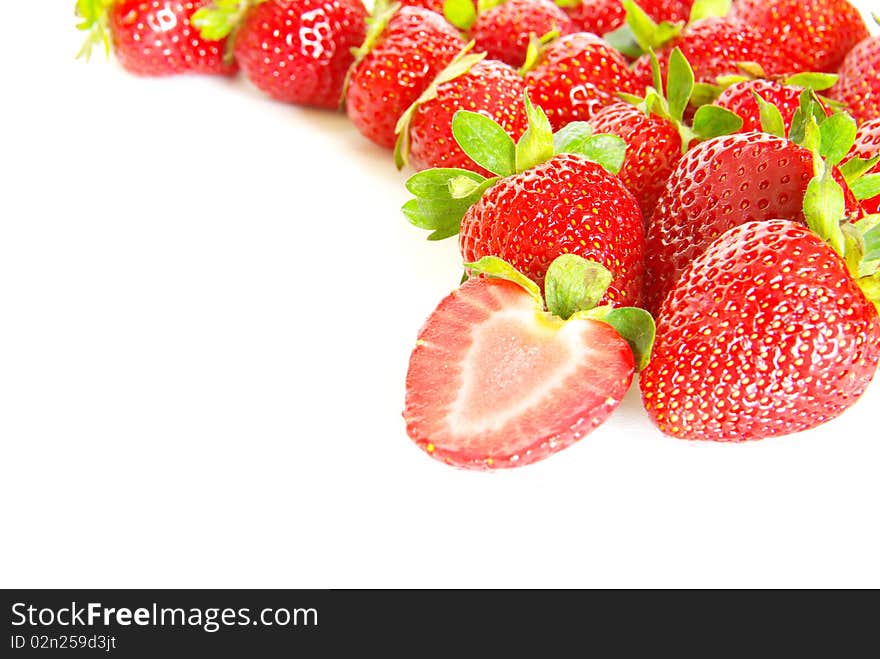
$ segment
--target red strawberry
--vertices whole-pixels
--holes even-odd
[[[391,149],[395,143],[395,127],[400,117],[428,86],[439,71],[443,69],[462,48],[464,44],[458,32],[440,14],[417,7],[403,7],[391,16],[378,17],[372,25],[363,52],[351,72],[346,101],[348,115],[360,132],[375,143]]]
[[[693,139],[707,139],[735,131],[741,124],[741,120],[729,111],[716,106],[703,106],[695,113],[692,127],[684,122],[684,114],[694,90],[693,72],[680,50],[674,49],[671,55],[670,70],[665,93],[657,80],[658,89],[654,89],[635,106],[619,102],[601,108],[589,121],[596,132],[616,135],[629,145],[619,177],[637,198],[645,220],[651,216],[656,202],[676,164]]]
[[[607,302],[625,306],[638,303],[643,271],[644,234],[640,209],[635,199],[619,179],[598,165],[578,155],[562,154],[530,170],[505,178],[487,191],[463,216],[460,231],[460,248],[465,261],[475,261],[485,256],[493,255],[505,259],[531,279],[542,285],[547,268],[554,258],[564,253],[571,253],[599,262],[615,274],[607,293]]]
[[[77,27],[90,33],[81,54],[88,57],[93,46],[109,42],[118,61],[127,70],[136,74],[154,76],[185,73],[229,74],[235,70],[234,63],[224,61],[225,40],[203,39],[189,21],[196,11],[208,4],[210,0],[175,1],[113,0],[77,0],[77,14],[83,20]]]
[[[603,35],[616,29],[625,23],[626,12],[620,0],[581,0],[572,7],[565,7],[566,11],[572,20],[576,30],[580,32],[589,32],[599,35]],[[640,0],[639,5],[653,20],[658,22],[665,21],[672,22],[687,21],[693,0]]]
[[[432,457],[459,467],[481,470],[520,466],[540,460],[576,442],[601,424],[616,409],[631,383],[636,363],[633,347],[617,330],[612,314],[636,314],[648,336],[647,351],[653,339],[653,322],[642,310],[615,310],[597,317],[571,316],[573,309],[589,309],[596,297],[572,308],[562,309],[548,296],[546,312],[538,288],[498,259],[488,258],[476,265],[506,279],[472,278],[441,302],[420,331],[408,368],[404,417],[410,437]],[[574,257],[554,262],[554,271],[561,268],[576,276],[556,278],[561,287],[578,288],[591,264]],[[499,273],[498,267],[506,267],[510,273]]]
[[[255,86],[272,97],[281,101],[334,109],[338,108],[347,71],[354,58],[350,51],[362,42],[365,34],[366,11],[361,0],[269,0],[251,6],[235,33],[234,56],[250,80]]]
[[[621,102],[601,108],[593,117],[590,123],[597,132],[614,134],[622,138],[628,145],[625,161],[619,176],[628,189],[633,193],[638,201],[644,216],[650,217],[656,202],[675,166],[682,156],[682,140],[675,124],[655,114],[647,114],[642,110],[630,104]]]
[[[732,111],[744,120],[740,132],[762,131],[760,109],[755,94],[779,110],[783,121],[784,133],[788,134],[796,111],[800,106],[800,98],[804,88],[778,81],[759,79],[737,82],[724,90],[714,104]],[[827,116],[832,113],[826,104],[821,105]]]
[[[861,124],[858,130],[853,147],[849,155],[867,160],[880,156],[880,117]],[[880,192],[867,198],[861,200],[862,209],[867,213],[880,213]],[[880,161],[866,172],[880,177]],[[854,189],[859,183],[853,183]]]
[[[880,116],[880,36],[875,35],[867,38],[857,44],[844,59],[839,71],[839,80],[831,93],[835,99],[846,104],[850,113],[861,123]]]
[[[626,305],[636,303],[641,288],[644,232],[639,205],[614,172],[622,165],[626,144],[612,135],[593,135],[586,124],[574,123],[553,135],[546,115],[526,97],[525,108],[529,128],[516,144],[496,122],[481,114],[462,110],[453,117],[453,133],[463,151],[477,164],[498,176],[487,179],[468,170],[443,168],[427,170],[411,177],[406,186],[414,196],[403,208],[404,214],[418,227],[432,230],[431,239],[440,239],[460,233],[460,247],[465,261],[475,261],[487,255],[503,258],[529,278],[542,286],[547,269],[556,257],[568,253],[594,260],[615,274],[607,290],[606,302]],[[604,162],[602,166],[587,158]]]
[[[601,107],[618,101],[616,94],[620,92],[634,93],[638,87],[635,79],[622,56],[603,40],[593,34],[577,33],[557,39],[543,49],[537,62],[525,76],[531,95],[547,114],[554,128],[558,129],[573,121],[590,119]]]
[[[520,67],[525,61],[531,34],[540,37],[554,30],[566,35],[574,29],[571,21],[563,10],[549,0],[509,0],[478,15],[472,34],[476,42],[476,50],[486,52],[489,58],[501,60],[513,66]]]
[[[707,18],[689,25],[673,43],[657,53],[663,72],[664,80],[666,75],[665,65],[671,47],[679,47],[694,69],[697,82],[714,84],[718,76],[740,74],[739,64],[744,62],[755,63],[761,66],[767,75],[779,75],[803,70],[805,66],[787,50],[776,44],[771,44],[765,35],[752,27],[723,18]],[[644,54],[635,64],[633,70],[640,84],[646,86],[652,83],[650,58]]]
[[[836,417],[856,401],[872,379],[880,358],[880,321],[876,310],[852,279],[843,260],[811,230],[787,219],[745,223],[723,234],[685,270],[660,310],[653,358],[639,378],[645,409],[661,431],[679,438],[722,441],[746,441],[807,430]]]
[[[772,44],[797,55],[802,62],[804,70],[825,71],[834,71],[854,45],[868,36],[867,27],[859,11],[847,0],[736,0],[730,16],[763,32]]]
[[[476,63],[464,74],[442,83],[436,89],[436,97],[419,104],[413,109],[408,125],[401,126],[403,131],[408,131],[408,153],[403,154],[413,168],[419,170],[435,167],[457,167],[471,170],[487,176],[491,175],[486,169],[475,164],[460,148],[453,137],[452,122],[454,114],[461,108],[480,113],[494,120],[514,139],[518,139],[526,129],[527,121],[522,102],[525,82],[512,67],[498,60],[484,60]]]
[[[786,139],[765,133],[752,132],[717,138],[701,143],[692,149],[679,161],[657,203],[646,237],[645,309],[655,312],[682,272],[698,256],[720,235],[731,228],[753,220],[788,219],[804,222],[803,201],[807,186],[813,175],[813,156],[809,151]],[[846,193],[846,209],[849,214],[858,215],[858,203],[847,188]],[[835,180],[842,181],[839,173],[835,172]]]

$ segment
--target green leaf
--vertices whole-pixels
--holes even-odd
[[[758,62],[748,61],[737,62],[737,68],[748,76],[749,79],[763,79],[767,77],[767,75],[763,67]]]
[[[789,133],[789,139],[797,144],[804,146],[803,142],[805,138],[805,134],[806,128],[811,118],[815,118],[816,123],[821,124],[826,118],[826,114],[813,90],[809,89],[805,89],[800,95],[798,108],[793,116],[792,123]]]
[[[725,17],[731,8],[731,0],[696,0],[691,8],[689,19],[689,24],[705,18],[714,17]]]
[[[507,280],[517,284],[531,295],[540,309],[544,310],[544,302],[538,285],[505,261],[495,256],[486,256],[476,262],[464,264],[467,269],[474,273]]]
[[[845,156],[853,145],[857,131],[857,125],[854,119],[846,113],[838,113],[824,120],[819,126],[820,134],[820,155],[826,159],[829,166],[837,165]]]
[[[621,138],[615,135],[607,134],[596,134],[587,138],[575,147],[570,148],[565,152],[578,154],[600,165],[612,174],[618,174],[624,163],[627,147],[627,143]]]
[[[842,256],[845,254],[845,240],[840,224],[845,212],[845,203],[843,189],[826,171],[824,175],[814,177],[808,185],[804,198],[804,213],[808,226]]]
[[[561,8],[575,8],[581,5],[582,0],[555,0],[555,4]]]
[[[643,370],[649,363],[654,343],[656,330],[654,321],[651,315],[643,309],[632,307],[614,308],[604,316],[603,321],[614,327],[624,340],[626,340],[633,352],[637,372]]]
[[[407,180],[405,185],[408,191],[415,196],[430,199],[452,199],[450,191],[450,185],[452,181],[461,178],[468,178],[477,185],[485,181],[485,177],[467,170],[455,168],[436,168],[422,171],[413,175]]]
[[[637,4],[632,0],[622,0],[622,5],[626,12],[626,24],[629,26],[634,39],[641,49],[646,52],[653,48],[655,38],[658,28],[658,24]]]
[[[102,46],[106,56],[110,55],[110,41],[107,29],[107,11],[115,0],[77,0],[75,7],[75,14],[81,20],[76,24],[77,29],[88,33],[84,42],[76,56],[88,61],[95,46]]]
[[[623,55],[632,59],[636,59],[646,52],[638,45],[631,28],[628,24],[625,23],[613,31],[604,34],[603,38],[606,42]]]
[[[496,121],[479,113],[459,109],[453,117],[452,124],[453,136],[466,155],[479,165],[502,177],[516,173],[516,146],[513,140]]]
[[[525,110],[528,121],[528,127],[516,145],[515,152],[515,167],[517,172],[523,172],[544,162],[553,157],[553,133],[549,120],[541,108],[532,104],[527,91],[524,95]]]
[[[503,3],[506,0],[478,0],[478,15],[482,14]]]
[[[780,137],[785,137],[785,129],[784,120],[780,111],[775,105],[768,102],[756,92],[752,89],[752,94],[759,108],[761,127],[764,132]]]
[[[693,130],[697,137],[704,140],[734,133],[742,127],[744,121],[738,115],[720,106],[704,105],[696,111],[693,121]]]
[[[720,96],[722,89],[720,86],[707,83],[696,82],[690,100],[691,105],[698,107],[714,102]]]
[[[539,60],[544,46],[560,36],[560,30],[554,29],[539,37],[533,33],[530,34],[525,60],[523,64],[518,71],[521,76],[525,76],[528,72],[532,70]]]
[[[862,234],[864,248],[863,261],[875,261],[880,259],[880,214],[875,214],[866,217],[857,224]]]
[[[849,184],[871,170],[880,160],[880,154],[870,159],[865,159],[854,157],[839,166],[839,170],[847,182]]]
[[[870,199],[876,196],[880,195],[880,173],[864,175],[848,185],[858,201]]]
[[[839,76],[836,74],[812,72],[802,72],[787,77],[783,80],[783,84],[805,88],[809,88],[815,91],[820,91],[827,90],[835,85]]]
[[[469,31],[476,21],[477,14],[472,0],[444,0],[443,7],[443,14],[447,21],[461,30],[465,32]]]
[[[570,153],[578,153],[581,144],[591,136],[593,131],[592,127],[588,122],[580,121],[576,121],[570,123],[555,133],[553,137],[555,154]]]
[[[480,175],[461,169],[448,168],[427,170],[414,175],[406,182],[406,187],[415,197],[403,205],[402,212],[415,227],[433,231],[428,237],[429,240],[438,240],[455,235],[458,231],[462,217],[473,204],[477,202],[484,192],[498,181],[498,178],[485,179]]]
[[[673,120],[680,122],[693,92],[695,82],[694,73],[689,63],[680,49],[676,47],[670,55],[667,79],[667,87],[666,96],[670,114]]]
[[[192,26],[196,28],[202,38],[210,40],[220,40],[225,38],[238,28],[251,3],[246,0],[214,0],[197,10],[190,19]]]
[[[545,280],[547,310],[566,321],[575,313],[589,310],[595,307],[605,294],[613,278],[613,274],[600,264],[573,254],[563,254],[555,259],[548,268]]]

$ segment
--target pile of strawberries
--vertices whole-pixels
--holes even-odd
[[[360,132],[414,170],[403,215],[435,240],[458,235],[466,278],[436,309],[420,332],[409,364],[404,415],[410,437],[431,456],[462,468],[485,469],[522,465],[544,458],[586,435],[615,411],[637,372],[645,410],[662,433],[687,439],[739,442],[807,430],[840,415],[866,391],[880,360],[880,36],[870,36],[862,15],[845,0],[535,0],[406,0],[367,11],[360,0],[77,0],[78,26],[89,34],[83,52],[104,45],[132,73],[155,75],[188,72],[232,75],[240,68],[255,86],[279,101],[345,111]]]

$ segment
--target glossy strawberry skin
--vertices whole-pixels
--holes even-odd
[[[525,76],[532,100],[544,109],[554,129],[558,130],[573,121],[590,119],[600,108],[618,101],[617,92],[637,92],[637,82],[623,57],[603,40],[593,34],[577,33],[556,40],[545,49],[539,61]]]
[[[671,122],[656,115],[647,115],[641,110],[627,103],[620,102],[602,108],[590,119],[595,133],[609,133],[618,136],[628,144],[623,166],[618,175],[638,201],[644,218],[649,218],[653,212],[654,206],[676,164],[682,158],[682,144],[679,132]]]
[[[786,49],[770,42],[766,36],[752,27],[723,18],[708,18],[696,22],[686,28],[674,42],[660,50],[657,54],[664,80],[670,52],[675,47],[679,47],[693,68],[696,81],[715,84],[718,76],[741,73],[737,67],[738,62],[754,62],[760,64],[767,75],[780,75],[804,70],[804,65]],[[651,64],[648,56],[644,55],[635,62],[633,70],[642,88],[652,84]]]
[[[880,154],[880,116],[863,124],[859,127],[853,147],[847,157],[857,157],[868,160]],[[861,201],[861,205],[866,214],[880,213],[880,195]],[[880,161],[870,171],[870,173],[880,174]]]
[[[381,146],[391,149],[396,141],[395,129],[398,119],[429,85],[434,78],[465,45],[460,35],[440,14],[418,7],[402,7],[390,20],[382,36],[366,56],[353,68],[346,98],[347,114],[362,135]]]
[[[536,311],[533,298],[517,285],[501,279],[471,278],[443,300],[422,328],[408,366],[404,416],[409,437],[430,456],[450,465],[477,471],[523,466],[545,458],[573,444],[596,428],[614,411],[631,384],[635,363],[631,349],[611,326],[596,320],[576,320],[560,329],[551,329],[559,320]],[[571,351],[568,355],[536,354],[542,342],[530,343],[528,336],[521,346],[523,330],[535,329],[537,334],[566,333]],[[509,397],[517,398],[518,387],[527,387],[539,397],[501,423],[486,423],[486,416],[511,409]],[[541,378],[554,356],[568,374],[563,380],[546,381]],[[493,363],[474,363],[480,352],[500,355]],[[481,405],[473,405],[474,392],[485,397]],[[493,331],[485,332],[490,323],[496,323]],[[494,338],[498,347],[485,345]]]
[[[679,161],[656,205],[646,236],[646,275],[644,291],[645,308],[654,314],[685,268],[720,235],[731,228],[753,220],[786,219],[805,222],[802,207],[806,187],[813,175],[812,155],[806,150],[785,139],[762,133],[753,132],[715,138],[695,146]],[[858,203],[835,170],[835,177],[845,188],[847,212],[855,216],[860,214]]]
[[[619,28],[625,21],[626,13],[620,0],[583,0],[575,6],[565,9],[578,32],[590,32],[600,36]],[[656,22],[667,21],[672,22],[687,21],[693,0],[643,0],[637,4]]]
[[[761,131],[760,109],[752,93],[756,93],[766,101],[779,109],[783,119],[786,135],[789,132],[794,115],[798,108],[802,88],[786,85],[776,81],[757,79],[733,84],[722,92],[715,104],[725,108],[735,113],[743,119],[743,124],[739,132],[748,132]],[[824,107],[826,114],[831,114],[830,108]]]
[[[333,109],[339,108],[346,73],[354,58],[350,51],[364,40],[366,12],[361,0],[269,0],[253,7],[247,15],[235,38],[235,57],[248,77],[255,86],[275,99],[286,102]]]
[[[856,45],[845,58],[838,72],[839,80],[829,93],[837,100],[846,104],[850,113],[861,123],[880,117],[880,36],[875,35],[867,38]]]
[[[121,65],[128,71],[139,75],[158,76],[184,73],[229,74],[237,70],[233,63],[223,63],[226,40],[216,41],[202,39],[190,22],[191,15],[211,0],[176,1],[156,0],[120,0],[109,8],[107,18],[114,54]]]
[[[549,0],[509,0],[479,15],[471,33],[475,41],[475,52],[485,51],[490,59],[498,59],[516,67],[522,66],[525,60],[530,37],[532,33],[539,37],[556,29],[563,35],[573,31],[573,25],[567,14]]]
[[[643,275],[644,232],[641,214],[637,201],[618,178],[610,174],[600,166],[576,155],[563,154],[525,172],[505,178],[489,190],[465,213],[460,230],[460,248],[465,262],[474,262],[485,256],[497,256],[509,262],[522,273],[542,285],[547,268],[556,257],[564,253],[573,253],[603,265],[615,275],[604,301],[620,306],[634,305],[638,301]]]
[[[846,0],[736,0],[729,16],[763,31],[771,42],[799,56],[802,61],[804,70],[834,72],[854,45],[868,36],[868,31],[859,11]]]
[[[855,402],[870,382],[880,360],[880,321],[876,311],[852,280],[842,259],[812,231],[788,219],[744,224],[727,232],[689,266],[664,303],[657,318],[657,334],[651,364],[639,375],[644,407],[659,430],[678,438],[736,442],[801,432],[834,418]]]
[[[514,140],[518,140],[528,126],[522,100],[525,87],[524,81],[512,67],[497,60],[484,60],[475,65],[469,72],[439,86],[437,90],[437,97],[419,106],[410,123],[410,146],[409,163],[416,171],[436,167],[454,167],[468,169],[486,176],[494,176],[465,155],[454,139],[451,126],[454,113],[461,109],[477,112],[494,119]]]

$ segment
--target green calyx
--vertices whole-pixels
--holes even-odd
[[[76,25],[77,29],[87,33],[86,39],[76,57],[89,60],[95,46],[102,46],[106,57],[110,54],[110,42],[107,27],[107,12],[115,0],[77,0],[75,9],[75,13],[79,21]]]
[[[518,71],[521,76],[524,76],[533,69],[540,59],[545,46],[553,41],[560,36],[560,30],[552,30],[539,37],[534,33],[530,33],[530,38],[525,59],[523,64]]]
[[[687,59],[679,48],[674,48],[669,57],[666,87],[664,93],[659,61],[652,49],[649,53],[651,60],[654,86],[648,87],[644,98],[623,94],[619,94],[623,99],[635,105],[647,115],[653,114],[665,119],[675,125],[681,137],[683,155],[687,151],[693,139],[704,140],[738,131],[742,126],[742,119],[734,113],[724,108],[713,105],[701,105],[695,113],[692,125],[684,123],[684,113],[688,105],[692,103],[696,87],[694,72]]]
[[[802,93],[799,126],[791,128],[794,134],[797,127],[798,143],[812,153],[814,175],[808,184],[803,203],[803,211],[809,228],[831,246],[844,260],[852,277],[880,312],[880,215],[871,215],[854,222],[846,216],[844,188],[833,178],[833,171],[850,150],[856,135],[856,122],[847,113],[837,113],[819,120],[812,109],[807,95],[813,93],[808,90]],[[868,180],[867,188],[873,188],[870,178],[861,179],[866,170],[865,164],[872,161],[857,160],[852,166],[849,162],[841,166],[840,171],[853,177],[853,183],[848,183],[851,189],[859,186],[858,180]],[[880,194],[880,185],[876,189]]]
[[[192,15],[190,22],[203,39],[215,41],[227,39],[224,54],[224,61],[229,65],[233,59],[235,37],[249,9],[266,1],[264,0],[213,0],[208,4],[202,7]]]
[[[656,51],[670,43],[679,36],[685,27],[685,23],[664,21],[658,24],[633,0],[621,0],[626,13],[625,23],[619,28],[604,35],[605,40],[627,57],[635,58],[652,50]],[[687,25],[706,18],[726,16],[731,6],[731,0],[696,0],[692,6]]]
[[[475,163],[496,176],[488,178],[464,169],[448,168],[431,169],[414,174],[407,182],[407,189],[415,196],[403,206],[403,213],[414,226],[431,231],[429,240],[438,240],[457,234],[462,218],[470,206],[477,202],[483,193],[502,178],[520,173],[544,163],[556,155],[565,153],[579,155],[602,166],[612,174],[618,173],[625,159],[626,143],[616,135],[592,134],[592,128],[586,122],[574,122],[554,134],[547,116],[540,107],[533,105],[526,91],[524,95],[524,104],[529,126],[516,143],[496,121],[480,113],[460,109],[452,118],[452,134],[462,151]],[[402,121],[398,145],[404,144],[403,135],[408,132],[407,122]],[[397,150],[403,154],[405,146]]]
[[[485,257],[474,263],[465,263],[465,268],[473,274],[508,280],[518,285],[531,295],[538,309],[548,312],[564,321],[588,319],[602,321],[612,326],[629,345],[633,353],[637,370],[642,370],[649,362],[655,336],[655,324],[650,314],[643,309],[632,307],[615,308],[610,305],[598,306],[613,278],[612,274],[602,265],[573,254],[562,254],[550,264],[545,277],[545,298],[537,284],[500,258],[492,256]]]
[[[443,70],[439,72],[421,95],[407,109],[399,119],[395,127],[397,138],[394,150],[394,161],[398,169],[402,169],[408,162],[410,140],[409,133],[409,125],[416,111],[420,105],[436,98],[440,86],[465,74],[476,64],[486,58],[486,52],[471,55],[470,51],[476,42],[471,41],[459,52]]]
[[[443,7],[443,14],[447,21],[464,32],[470,31],[477,18],[477,12],[472,0],[444,0]]]

